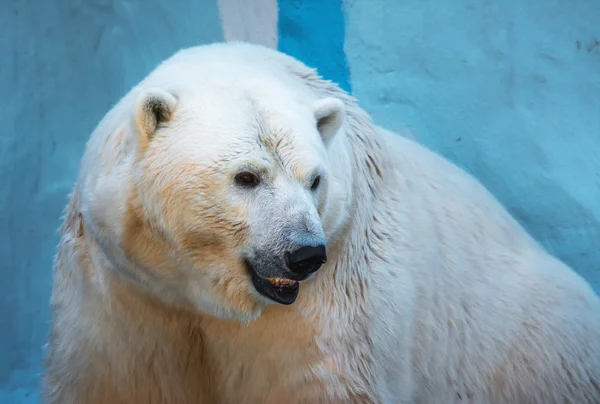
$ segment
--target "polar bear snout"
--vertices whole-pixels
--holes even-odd
[[[256,250],[252,255],[245,258],[245,262],[253,285],[256,290],[261,296],[277,303],[288,305],[293,303],[298,295],[301,281],[309,279],[327,260],[326,246],[324,242],[315,242],[304,245],[296,245],[281,255],[272,253],[268,250]]]
[[[327,260],[326,248],[324,244],[320,244],[318,245],[309,245],[303,246],[291,252],[286,253],[285,258],[286,264],[289,270],[295,274],[302,276],[307,277],[317,271]]]

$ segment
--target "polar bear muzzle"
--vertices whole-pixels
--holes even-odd
[[[252,257],[245,260],[254,287],[261,295],[281,304],[288,305],[294,303],[299,293],[299,282],[311,277],[327,261],[326,244],[301,246],[293,251],[285,253],[283,259],[271,256],[269,254],[257,252]]]

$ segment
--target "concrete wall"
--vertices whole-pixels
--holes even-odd
[[[364,107],[383,125],[413,137],[474,173],[546,247],[579,271],[600,290],[600,28],[600,0],[552,1],[523,0],[489,1],[460,0],[436,2],[412,0],[253,0],[179,0],[169,4],[153,0],[46,0],[7,0],[0,3],[0,199],[0,323],[5,331],[0,344],[0,403],[37,403],[36,386],[41,366],[41,348],[46,339],[52,263],[60,215],[73,182],[85,142],[100,118],[121,95],[160,61],[181,47],[227,39],[242,39],[264,44],[296,55],[357,96]]]
[[[0,148],[0,323],[2,327],[0,350],[0,404],[37,402],[36,390],[43,345],[46,341],[52,262],[57,240],[56,234],[60,216],[75,177],[84,145],[98,121],[121,96],[159,62],[180,47],[224,39],[216,2],[178,0],[169,5],[165,2],[142,0],[115,1],[111,0],[49,0],[45,1],[8,0],[0,2]]]
[[[417,139],[468,170],[484,183],[546,248],[579,270],[596,288],[600,289],[600,26],[600,0],[552,0],[454,1],[390,0],[347,0],[346,5],[346,29],[345,46],[353,92],[378,121],[396,130],[408,128]]]

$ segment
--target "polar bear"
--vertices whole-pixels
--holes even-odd
[[[542,249],[482,185],[465,172],[423,146],[375,126],[353,98],[292,57],[258,45],[230,42],[183,49],[166,60],[121,99],[100,122],[88,143],[65,215],[55,266],[51,332],[47,352],[43,394],[46,403],[76,404],[175,403],[500,403],[600,403],[600,299],[577,273]]]

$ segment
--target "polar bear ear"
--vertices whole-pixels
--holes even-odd
[[[151,88],[144,91],[137,100],[135,107],[135,123],[139,147],[143,149],[153,137],[160,124],[170,120],[178,102],[177,98],[171,93],[161,89],[155,88]]]
[[[314,108],[314,112],[317,123],[317,128],[325,145],[328,145],[335,135],[341,128],[344,120],[345,111],[345,107],[342,101],[336,98],[326,98],[317,102]]]

